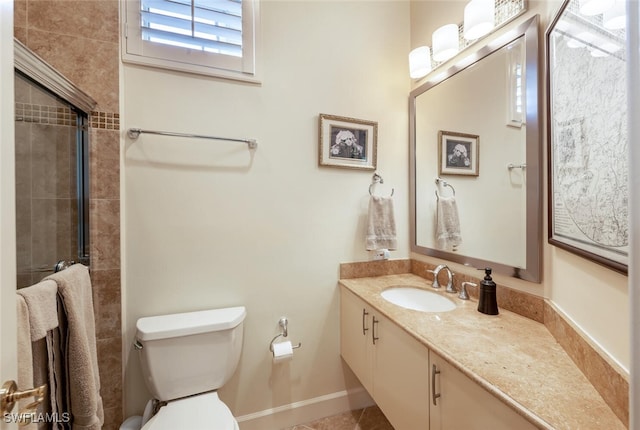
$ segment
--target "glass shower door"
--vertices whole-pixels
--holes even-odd
[[[16,71],[15,78],[16,118],[15,127],[16,175],[17,275],[18,288],[32,285],[53,272],[58,261],[64,260],[88,263],[89,254],[88,241],[88,139],[86,114]]]

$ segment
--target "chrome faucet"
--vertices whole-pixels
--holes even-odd
[[[469,300],[469,296],[467,290],[467,286],[470,286],[477,287],[477,284],[472,282],[464,281],[466,282],[462,282],[461,286],[461,290],[458,297],[459,298],[463,300]]]
[[[448,275],[448,281],[446,287],[446,292],[455,293],[456,291],[453,284],[454,273],[449,269],[447,265],[443,264],[439,264],[434,270],[427,270],[427,272],[433,273],[433,278],[432,287],[437,289],[441,287],[441,286],[438,280],[438,276],[441,270],[445,269]]]

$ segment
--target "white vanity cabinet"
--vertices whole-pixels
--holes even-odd
[[[435,353],[346,288],[341,288],[341,302],[340,306],[341,320],[341,355],[396,430],[533,430],[535,426]]]
[[[341,287],[341,355],[356,375],[396,430],[429,430],[429,357],[427,348],[391,321],[378,313],[350,291]]]
[[[531,430],[536,429],[536,427],[509,407],[489,393],[432,351],[430,351],[429,357],[431,376],[430,430],[454,430],[458,429],[473,430]]]

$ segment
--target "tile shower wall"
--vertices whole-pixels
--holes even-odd
[[[14,33],[17,38],[98,102],[96,109],[90,116],[90,181],[91,193],[90,210],[91,272],[94,294],[99,364],[105,412],[104,430],[117,429],[122,419],[121,305],[120,245],[119,122],[119,49],[118,2],[114,0],[88,1],[60,0],[15,0]]]

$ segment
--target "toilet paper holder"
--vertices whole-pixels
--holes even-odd
[[[273,345],[276,340],[280,337],[287,337],[288,335],[288,321],[286,317],[282,317],[279,321],[279,327],[280,325],[282,331],[271,340],[269,348],[272,353],[274,352]],[[296,345],[292,345],[292,349],[296,349],[301,347],[301,343],[300,342]]]

